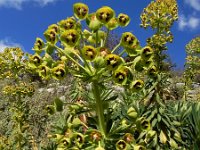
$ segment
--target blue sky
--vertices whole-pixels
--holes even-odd
[[[145,46],[145,42],[146,38],[152,35],[151,30],[145,30],[139,26],[140,22],[140,15],[144,7],[146,7],[152,0],[0,0],[0,17],[1,21],[0,26],[0,51],[7,46],[20,46],[24,51],[28,52],[32,52],[32,47],[34,43],[36,37],[43,37],[43,33],[50,24],[56,23],[62,19],[64,19],[73,15],[72,9],[73,3],[78,2],[82,2],[88,5],[90,9],[90,12],[95,12],[99,7],[107,5],[113,8],[116,12],[116,14],[122,13],[126,13],[131,17],[131,21],[127,28],[123,28],[117,29],[115,32],[120,36],[122,32],[130,31],[137,36],[140,41],[142,46]],[[177,0],[179,8],[179,21],[176,22],[172,28],[172,32],[174,35],[174,42],[168,45],[169,50],[168,51],[173,63],[177,63],[177,68],[183,68],[185,60],[185,46],[191,39],[200,34],[200,0]]]

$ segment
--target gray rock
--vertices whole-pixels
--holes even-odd
[[[65,90],[65,86],[58,86],[57,89],[58,94],[59,93],[63,93]]]
[[[186,83],[176,83],[176,87],[179,88],[184,88],[185,84]]]
[[[67,98],[63,95],[64,96],[59,97],[61,101],[65,101],[66,99]]]
[[[117,85],[113,86],[113,89],[117,92],[124,92],[124,88],[120,86],[115,86]]]
[[[193,89],[200,89],[200,84],[198,83],[193,83],[192,86]]]
[[[38,93],[42,93],[46,90],[43,88],[39,88],[38,91]]]
[[[48,88],[46,91],[51,94],[53,94],[55,92],[54,88]]]
[[[194,95],[198,94],[198,91],[196,90],[188,90],[187,93],[189,95]]]

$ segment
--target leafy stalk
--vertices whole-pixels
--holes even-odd
[[[106,136],[105,124],[104,111],[103,102],[100,95],[101,95],[100,92],[99,86],[97,85],[99,84],[98,81],[93,81],[92,85],[92,89],[96,103],[96,111],[98,119],[99,128],[103,135]]]

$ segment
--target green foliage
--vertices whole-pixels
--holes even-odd
[[[193,39],[187,44],[185,48],[186,48],[186,54],[187,54],[185,66],[184,79],[185,77],[185,90],[191,89],[191,84],[194,82],[198,82],[199,75],[200,71],[200,43],[200,38],[198,35],[197,37]],[[185,92],[185,99],[187,99],[187,95]]]

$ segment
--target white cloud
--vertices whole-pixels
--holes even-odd
[[[193,8],[198,11],[200,11],[200,0],[185,0],[185,3],[188,4]]]
[[[24,3],[28,3],[33,2],[41,6],[44,6],[48,4],[59,0],[0,0],[0,7],[14,8],[19,10],[22,9],[22,6]]]
[[[46,4],[52,3],[58,0],[32,0],[34,1],[41,4],[42,5],[48,5]]]
[[[187,19],[184,15],[180,15],[179,17],[178,26],[180,30],[183,30],[187,28],[192,30],[197,29],[200,25],[200,18],[198,18],[194,16],[188,17]]]
[[[7,39],[0,40],[0,52],[2,52],[5,48],[10,47],[21,47],[22,49],[22,46],[18,43],[14,42],[9,39],[5,38]]]

